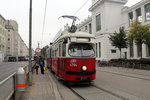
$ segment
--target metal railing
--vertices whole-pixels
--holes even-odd
[[[11,97],[13,100],[15,99],[15,96],[13,96],[15,92],[16,88],[16,73],[18,72],[15,72],[13,73],[0,82],[0,100],[10,100]],[[26,74],[28,75],[28,67],[27,66],[23,68],[26,70]]]
[[[11,98],[15,91],[15,78],[16,72],[15,72],[9,76],[2,81],[0,83],[0,100],[9,100]]]

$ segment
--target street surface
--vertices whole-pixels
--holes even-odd
[[[58,89],[63,100],[104,100],[150,100],[150,71],[142,70],[136,70],[123,68],[109,67],[97,67],[97,73],[96,71],[97,76],[96,80],[90,85],[86,84],[78,85],[71,85],[70,87],[81,96],[85,99],[82,99],[75,95],[68,87],[64,85],[62,81],[60,81],[56,80],[56,77],[55,77],[51,74],[58,87]]]
[[[97,72],[96,73],[96,80],[91,83],[93,84],[70,84],[69,86],[65,85],[63,81],[57,79],[55,75],[48,71],[44,76],[39,73],[41,75],[35,75],[34,80],[38,81],[39,79],[39,82],[34,83],[33,86],[29,87],[28,91],[25,93],[30,93],[30,97],[35,98],[36,94],[35,92],[38,87],[42,88],[44,95],[49,96],[48,95],[48,93],[50,93],[49,95],[51,98],[60,97],[62,98],[58,100],[150,100],[150,71],[148,70],[144,70],[130,69],[118,67],[96,67]],[[29,63],[27,62],[9,62],[7,63],[2,63],[0,66],[0,81],[2,80],[14,72],[16,72],[18,67],[27,65]],[[49,79],[47,75],[51,77],[49,81],[47,80]],[[24,94],[24,98],[27,98],[27,94],[26,97]],[[53,85],[55,82],[56,86]],[[45,97],[46,96],[42,96],[44,99]],[[43,83],[44,81],[45,79],[45,83]],[[36,87],[36,88],[33,87],[37,86]],[[56,90],[57,88],[58,92]],[[34,95],[31,94],[35,93],[34,94]],[[46,97],[47,98],[49,98],[50,97]]]
[[[1,81],[13,73],[16,72],[19,67],[23,66],[27,66],[28,64],[28,62],[3,62],[5,63],[1,63],[0,66],[0,81]]]
[[[142,99],[146,100],[150,100],[150,71],[138,70],[129,69],[125,68],[106,67],[97,67],[97,78],[95,82],[98,86],[104,86],[112,88],[116,91],[113,92],[117,91],[124,92],[127,96],[128,94],[134,96],[138,98],[138,100],[142,100]],[[126,97],[129,98],[131,97]],[[119,94],[121,94],[120,92]]]

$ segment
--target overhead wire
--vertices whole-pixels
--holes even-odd
[[[77,8],[77,11],[73,14],[74,16],[86,5],[89,0],[86,0],[78,10]],[[69,21],[70,20],[67,20],[67,24]]]
[[[41,44],[42,46],[43,37],[45,26],[45,20],[46,16],[47,4],[47,0],[46,0],[45,5],[44,13],[43,22],[42,33],[41,32],[42,35]]]
[[[43,37],[44,30],[45,26],[45,20],[46,14],[47,4],[47,0],[46,0],[45,4],[45,8],[44,15],[43,22],[42,35],[41,45],[42,45]],[[77,8],[77,11],[73,14],[75,15],[86,5],[89,0],[86,0],[78,10]],[[69,19],[67,22],[68,24]],[[61,25],[62,25],[62,24],[61,23]]]
[[[75,15],[84,7],[89,0],[86,0],[84,3],[74,14]]]

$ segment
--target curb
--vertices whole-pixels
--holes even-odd
[[[51,76],[50,77],[50,73],[48,69],[48,76],[50,79],[52,83],[53,88],[56,100],[62,100],[61,96],[58,90],[58,88],[56,84],[53,80]]]

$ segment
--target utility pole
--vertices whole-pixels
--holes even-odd
[[[30,0],[30,4],[29,13],[29,83],[30,87],[32,84],[32,60],[31,62],[32,58],[32,0]]]

